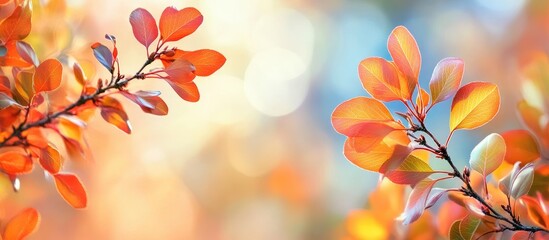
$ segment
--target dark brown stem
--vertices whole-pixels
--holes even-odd
[[[461,190],[462,193],[467,196],[475,199],[487,209],[485,213],[486,215],[510,224],[510,227],[501,225],[504,227],[492,232],[502,232],[506,230],[517,231],[525,231],[533,233],[540,231],[549,233],[549,230],[543,228],[532,226],[526,226],[522,224],[517,220],[513,214],[509,203],[509,208],[511,219],[507,218],[502,215],[497,211],[478,194],[472,187],[470,183],[467,178],[463,176],[461,172],[458,170],[447,151],[447,147],[441,144],[431,132],[427,129],[422,121],[420,121],[421,126],[417,130],[426,134],[434,141],[437,146],[437,148],[432,147],[425,143],[422,145],[433,150],[434,151],[439,153],[439,157],[445,160],[449,164],[453,171],[453,176],[458,178],[466,185]]]
[[[81,106],[91,100],[95,100],[100,97],[106,92],[113,89],[121,89],[127,85],[131,80],[142,78],[144,69],[153,62],[159,54],[157,50],[153,56],[148,58],[138,71],[132,76],[128,78],[123,78],[123,76],[119,74],[116,76],[113,75],[110,82],[105,86],[100,87],[93,93],[88,95],[82,94],[77,101],[56,112],[51,113],[37,121],[29,123],[27,121],[27,116],[30,111],[30,106],[27,110],[24,121],[16,127],[14,127],[12,133],[4,139],[0,141],[0,147],[11,146],[17,146],[22,145],[20,141],[16,141],[12,143],[9,143],[10,140],[18,138],[21,139],[24,132],[30,129],[38,127],[44,127],[55,119],[63,115],[71,115],[71,111],[77,107]],[[115,79],[115,81],[111,80]]]

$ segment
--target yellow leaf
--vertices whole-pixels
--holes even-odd
[[[482,126],[494,118],[499,109],[500,103],[500,96],[498,88],[495,84],[484,82],[472,82],[459,89],[454,98],[452,103],[450,115],[450,132],[459,129],[473,129]]]

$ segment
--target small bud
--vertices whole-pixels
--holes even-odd
[[[167,57],[173,57],[175,55],[175,51],[174,50],[171,50],[164,52],[164,55]]]
[[[103,83],[102,79],[98,79],[97,84],[97,89],[101,89],[103,87]]]
[[[488,208],[486,206],[482,205],[481,208],[482,212],[486,215],[488,215],[490,212]]]

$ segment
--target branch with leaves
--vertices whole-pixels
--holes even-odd
[[[522,131],[512,131],[501,134],[494,133],[489,135],[472,149],[469,166],[459,171],[449,153],[449,143],[454,132],[458,130],[470,130],[480,127],[494,118],[500,108],[500,95],[497,85],[486,82],[472,82],[460,87],[464,69],[464,62],[458,58],[445,58],[436,65],[429,83],[429,93],[418,82],[421,65],[421,55],[415,39],[405,27],[399,26],[394,29],[388,38],[388,49],[393,61],[377,57],[366,58],[359,64],[358,71],[363,87],[374,98],[358,97],[344,102],[335,109],[332,115],[332,123],[336,131],[348,137],[344,146],[344,154],[351,162],[364,169],[381,173],[384,177],[397,184],[410,185],[412,189],[403,212],[398,218],[404,225],[412,223],[421,217],[425,210],[431,207],[444,196],[462,206],[468,213],[465,217],[454,222],[447,235],[451,239],[473,239],[487,236],[492,237],[505,231],[526,232],[536,236],[548,236],[547,202],[542,196],[547,194],[547,188],[530,191],[535,174],[548,166],[540,161],[540,151],[529,151],[531,155],[516,154],[537,147],[536,141]],[[452,98],[448,137],[444,142],[439,139],[427,128],[425,120],[434,105]],[[400,101],[408,111],[395,113],[403,120],[395,120],[384,102]],[[451,170],[433,170],[430,165],[428,153],[446,162]],[[459,188],[445,188],[435,187],[439,182],[458,178],[462,184]],[[494,178],[500,178],[498,188],[493,185]],[[503,168],[513,162],[512,170]],[[529,141],[515,141],[519,136]],[[500,172],[500,176],[495,176],[494,171]],[[504,171],[508,172],[504,177],[500,177]]]
[[[173,7],[168,7],[162,12],[158,25],[154,17],[146,9],[138,8],[132,12],[129,19],[135,38],[145,47],[143,64],[135,73],[128,75],[122,74],[118,54],[117,41],[114,36],[108,34],[104,37],[112,43],[110,48],[98,42],[91,45],[95,58],[110,74],[109,78],[93,80],[87,78],[85,72],[76,60],[69,61],[52,58],[41,61],[30,44],[24,41],[31,30],[31,9],[27,1],[21,1],[6,19],[0,19],[0,102],[0,172],[10,178],[16,191],[19,187],[18,176],[31,172],[35,161],[54,178],[57,190],[66,202],[75,208],[84,208],[87,204],[87,197],[85,189],[77,176],[71,173],[62,172],[64,160],[58,148],[47,135],[53,133],[61,138],[69,158],[81,158],[88,151],[83,133],[88,120],[97,109],[105,121],[127,133],[131,133],[131,124],[121,102],[116,96],[124,97],[135,103],[146,113],[157,115],[167,115],[168,107],[160,96],[160,92],[142,90],[132,91],[128,88],[130,83],[138,80],[161,79],[166,81],[182,99],[192,102],[198,101],[200,96],[194,80],[196,76],[209,76],[225,64],[225,57],[216,51],[207,49],[192,51],[185,51],[168,45],[193,33],[203,22],[203,15],[196,8],[186,8],[179,10]],[[31,233],[38,225],[39,213],[33,209],[27,209],[12,219],[6,226],[3,235],[4,239],[20,239]],[[71,89],[63,82],[64,70],[67,66],[72,69],[73,77],[78,89]],[[55,93],[61,91],[79,93],[76,98],[67,93],[62,100]],[[161,62],[163,67],[146,70],[154,62]],[[4,74],[6,69],[10,70],[12,74]]]

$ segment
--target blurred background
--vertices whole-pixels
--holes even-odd
[[[452,138],[451,152],[463,167],[470,151],[486,134],[522,127],[514,109],[520,97],[518,65],[532,52],[549,50],[549,3],[540,0],[410,1],[384,0],[179,0],[65,0],[35,1],[32,34],[28,39],[42,59],[63,54],[74,56],[81,61],[95,64],[90,46],[95,41],[107,42],[103,37],[106,32],[117,37],[122,72],[133,73],[145,60],[145,50],[133,37],[128,18],[132,10],[139,7],[146,8],[158,19],[165,6],[196,7],[204,16],[204,23],[195,33],[177,43],[177,47],[186,50],[209,48],[223,53],[227,59],[225,66],[210,77],[195,80],[202,95],[198,104],[182,101],[164,81],[149,80],[131,84],[131,89],[160,90],[170,109],[167,116],[161,117],[145,114],[135,104],[123,100],[133,127],[132,135],[127,135],[97,117],[90,122],[86,135],[93,157],[86,160],[67,161],[65,171],[78,173],[88,190],[88,207],[84,210],[71,209],[58,195],[51,178],[45,177],[40,168],[21,178],[21,192],[2,191],[0,212],[4,219],[27,207],[36,207],[42,215],[41,227],[29,239],[338,239],[346,234],[345,219],[351,211],[365,207],[369,195],[378,183],[378,174],[362,170],[346,160],[342,153],[344,137],[335,133],[330,124],[331,111],[342,101],[358,96],[367,96],[358,79],[357,66],[362,59],[372,56],[390,57],[386,48],[387,37],[395,26],[404,25],[413,33],[422,53],[421,85],[427,86],[432,70],[438,61],[446,57],[459,57],[465,60],[464,84],[471,81],[497,82],[503,95],[501,109],[495,120],[476,131],[459,131]],[[435,107],[427,121],[440,139],[448,135],[449,101]],[[104,78],[108,73],[98,66],[91,79]],[[403,110],[398,104],[389,104],[393,110]],[[432,160],[441,169],[447,167]]]

